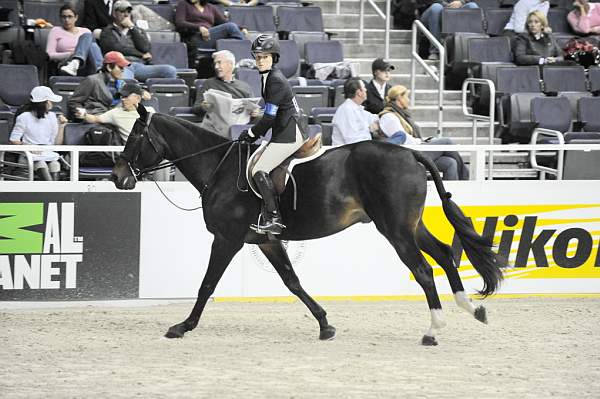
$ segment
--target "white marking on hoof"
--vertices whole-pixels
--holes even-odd
[[[465,310],[471,314],[473,316],[475,313],[475,307],[472,302],[470,298],[466,295],[464,291],[457,291],[454,295],[456,303],[459,307]]]
[[[444,318],[442,309],[431,309],[431,325],[429,329],[426,334],[426,335],[434,338],[440,330],[446,326],[446,322]]]

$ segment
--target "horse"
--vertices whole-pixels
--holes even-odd
[[[111,179],[119,189],[133,189],[138,178],[149,171],[157,169],[163,160],[170,160],[201,194],[203,214],[207,229],[214,235],[208,267],[198,292],[197,299],[189,316],[182,322],[171,326],[165,334],[166,338],[182,338],[185,333],[196,328],[206,304],[233,257],[246,244],[256,244],[272,265],[288,289],[306,305],[319,324],[319,339],[327,340],[335,338],[336,330],[327,320],[327,312],[303,289],[281,240],[310,240],[332,235],[356,223],[374,223],[377,229],[390,243],[403,263],[408,267],[425,294],[431,317],[431,325],[421,340],[422,345],[438,345],[436,336],[445,323],[431,268],[421,252],[429,254],[445,271],[457,304],[478,321],[488,323],[484,305],[476,307],[466,294],[450,247],[433,236],[425,226],[422,219],[427,189],[427,171],[429,171],[442,202],[443,211],[453,227],[468,258],[483,280],[483,287],[478,293],[483,297],[496,293],[503,277],[502,268],[506,266],[505,261],[492,251],[492,241],[478,234],[471,223],[445,189],[436,165],[418,151],[378,141],[367,141],[329,149],[320,156],[293,169],[297,192],[287,186],[280,196],[280,207],[286,228],[280,236],[259,235],[249,227],[260,215],[261,201],[252,191],[240,189],[248,156],[257,146],[230,140],[182,119],[157,113],[150,116],[143,107],[138,107],[140,117],[136,120],[125,146],[112,171]]]

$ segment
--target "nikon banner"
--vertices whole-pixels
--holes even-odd
[[[0,194],[0,300],[71,300],[137,298],[139,290],[140,193],[33,193],[5,192]]]

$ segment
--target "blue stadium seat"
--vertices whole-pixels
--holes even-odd
[[[280,61],[279,59],[278,67],[287,79],[298,75],[300,68],[300,64],[299,51],[298,47],[295,41],[291,40],[280,40],[281,54]]]
[[[253,59],[251,51],[252,42],[249,40],[223,39],[217,40],[216,47],[217,51],[225,50],[229,50],[235,55],[236,63],[243,59]]]
[[[236,6],[234,5],[229,7],[229,20],[237,24],[237,25],[250,31],[261,32],[276,32],[273,14],[273,9],[269,6],[258,6],[252,7]]]
[[[0,103],[10,106],[12,110],[28,102],[29,100],[31,91],[34,87],[39,86],[38,69],[33,65],[20,65],[0,64]]]

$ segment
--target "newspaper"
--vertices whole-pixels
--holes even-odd
[[[204,117],[200,126],[224,137],[230,138],[229,131],[230,126],[249,123],[251,117],[250,115],[253,110],[260,109],[259,103],[262,98],[248,98],[234,99],[231,94],[223,91],[210,89],[204,93],[204,100],[210,104],[210,108]]]

